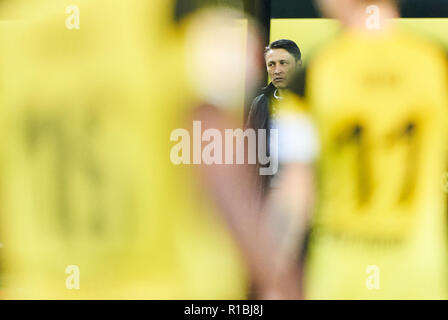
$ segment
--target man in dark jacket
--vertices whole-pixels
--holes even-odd
[[[261,94],[254,99],[251,106],[246,125],[246,128],[252,128],[256,130],[261,129],[265,129],[267,134],[267,151],[269,155],[269,130],[271,127],[271,116],[275,113],[273,100],[281,100],[283,92],[287,87],[289,81],[296,70],[300,67],[302,63],[300,50],[296,43],[290,40],[283,39],[272,42],[265,50],[265,59],[268,74],[272,82],[261,90]],[[272,176],[260,176],[256,180],[263,197],[269,189],[270,183]]]

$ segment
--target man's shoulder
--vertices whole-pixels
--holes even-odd
[[[251,114],[255,114],[261,112],[266,109],[268,108],[269,102],[270,97],[264,93],[259,94],[261,95],[256,96],[252,102],[251,106],[250,111]]]
[[[259,105],[262,100],[266,98],[266,95],[263,93],[260,94],[253,99],[252,103],[252,107],[255,107]]]
[[[271,82],[267,87],[262,88],[260,94],[254,98],[251,105],[248,117],[248,121],[246,126],[252,128],[265,128],[267,120],[269,116],[269,100],[272,96],[275,90],[275,88]]]
[[[257,105],[263,100],[269,99],[273,94],[275,90],[275,89],[274,85],[271,83],[267,86],[262,88],[259,93],[254,99],[252,103],[253,107],[255,105]]]

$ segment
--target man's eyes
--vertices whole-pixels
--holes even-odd
[[[290,64],[286,61],[279,61],[279,64],[282,65],[287,65]],[[272,67],[276,64],[274,63],[270,63],[269,62],[268,67]]]

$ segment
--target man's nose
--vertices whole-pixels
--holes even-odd
[[[281,74],[283,70],[280,66],[276,66],[275,71],[274,69],[274,74],[279,75],[277,74]]]

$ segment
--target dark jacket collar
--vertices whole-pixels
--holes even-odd
[[[274,94],[276,88],[275,87],[272,83],[273,82],[269,83],[269,85],[261,89],[261,93],[265,95],[270,97],[271,96]]]

